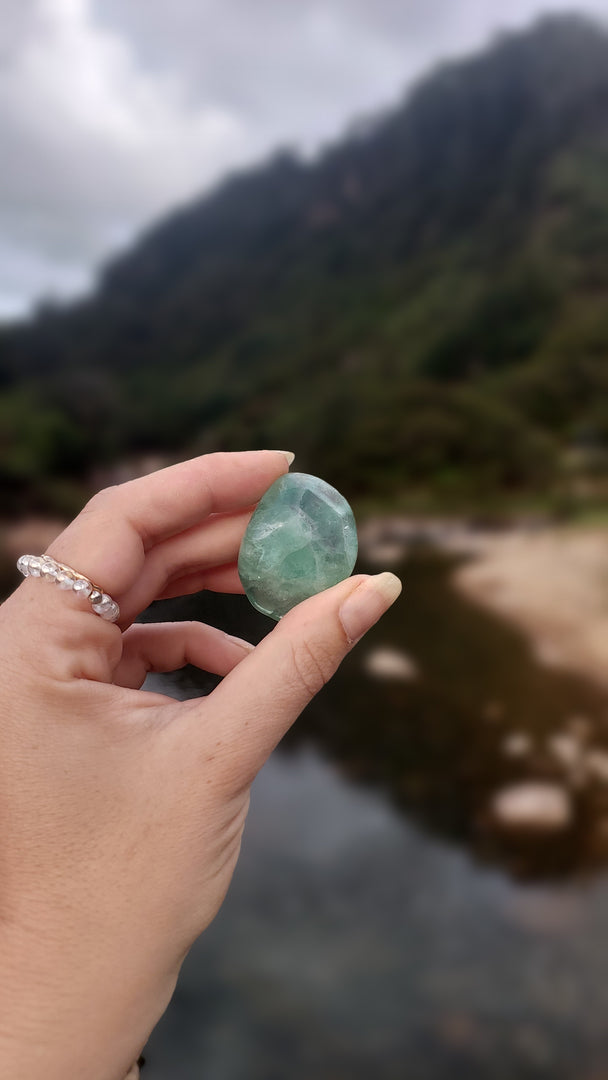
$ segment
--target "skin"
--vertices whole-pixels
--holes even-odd
[[[289,464],[282,452],[207,455],[97,494],[47,552],[102,585],[121,605],[121,619],[115,626],[94,615],[88,602],[37,579],[27,579],[0,608],[0,966],[0,1075],[17,1080],[58,1080],[85,1075],[91,1080],[123,1080],[170,1001],[184,956],[221,906],[237,860],[252,781],[278,741],[358,639],[396,599],[401,587],[394,575],[356,576],[298,606],[255,648],[199,623],[131,625],[152,600],[201,590],[242,591],[235,568],[239,544],[254,504]],[[149,671],[175,670],[188,662],[226,677],[209,697],[184,703],[139,689]]]

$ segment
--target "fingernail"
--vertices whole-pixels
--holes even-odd
[[[230,642],[238,646],[247,652],[251,652],[254,650],[255,646],[245,640],[235,636],[225,634],[225,638]]]
[[[402,583],[393,573],[385,572],[366,579],[349,595],[340,608],[339,617],[349,642],[353,644],[365,634],[391,606],[402,591]]]
[[[295,459],[295,455],[293,452],[284,450],[280,450],[274,451],[283,455],[286,459],[289,467]]]

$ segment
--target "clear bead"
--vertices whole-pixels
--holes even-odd
[[[119,605],[114,601],[110,601],[110,604],[102,610],[98,612],[104,620],[114,622],[119,618]]]
[[[31,555],[28,559],[28,567],[29,575],[36,577],[40,577],[42,572],[41,563],[40,558]]]
[[[91,583],[84,579],[77,579],[74,583],[73,590],[77,595],[85,597],[90,597],[93,591]]]
[[[73,578],[65,572],[61,571],[57,574],[56,579],[57,583],[60,589],[67,590],[72,589],[75,583]]]
[[[113,603],[112,599],[106,594],[102,594],[101,599],[93,602],[93,610],[100,615],[105,615]]]
[[[101,599],[98,603],[93,603],[93,608],[94,612],[103,618],[108,621],[114,621],[118,618],[119,612],[118,606],[112,598],[106,594],[103,594]]]

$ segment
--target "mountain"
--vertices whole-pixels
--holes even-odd
[[[232,176],[209,195],[178,211],[144,235],[134,249],[106,266],[94,297],[66,308],[45,307],[29,324],[0,331],[0,475],[14,500],[62,492],[65,478],[86,478],[93,465],[123,458],[143,448],[185,454],[215,448],[284,445],[297,450],[299,466],[318,472],[354,497],[395,498],[427,492],[444,503],[549,494],[558,499],[571,487],[573,471],[600,490],[608,449],[608,34],[585,18],[546,17],[524,33],[504,35],[481,55],[439,67],[391,111],[356,125],[312,164],[284,151],[256,169]]]

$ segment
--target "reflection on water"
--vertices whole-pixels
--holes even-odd
[[[188,958],[173,1003],[148,1046],[150,1080],[391,1080],[545,1080],[600,1080],[608,1074],[608,879],[602,875],[603,784],[573,767],[572,746],[589,755],[603,753],[606,702],[581,680],[538,667],[520,635],[450,593],[447,562],[429,554],[404,566],[404,598],[352,657],[257,778],[239,867],[223,910]],[[537,834],[505,841],[487,819],[492,794],[524,776],[556,781],[572,801],[574,822],[554,839]],[[254,639],[269,627],[245,602],[210,598],[180,602],[182,612],[207,617]],[[409,656],[409,672],[381,680],[368,672],[365,658],[387,647]],[[202,678],[190,670],[179,680],[178,693],[196,693]]]
[[[462,849],[434,841],[407,823],[379,793],[354,786],[310,748],[274,756],[256,781],[240,864],[223,910],[195,947],[184,968],[173,1003],[148,1046],[149,1080],[369,1080],[452,1080],[458,1076],[481,1080],[597,1080],[608,1073],[608,954],[599,944],[608,940],[608,883],[521,886],[497,872],[477,868]]]

